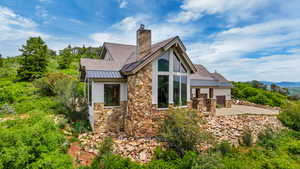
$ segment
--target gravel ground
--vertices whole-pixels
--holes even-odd
[[[247,114],[257,114],[272,115],[276,115],[280,112],[278,110],[274,110],[261,108],[251,106],[239,105],[232,105],[232,108],[221,108],[216,110],[216,114],[217,116],[224,115],[230,115]]]

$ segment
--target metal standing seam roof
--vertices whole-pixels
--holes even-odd
[[[95,70],[87,70],[86,73],[86,78],[101,78],[99,79],[104,78],[115,79],[126,78],[118,71],[111,71]]]

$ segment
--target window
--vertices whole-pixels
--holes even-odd
[[[187,76],[181,76],[181,105],[187,105]]]
[[[180,69],[181,73],[186,73],[187,72],[185,68],[181,62],[181,66]]]
[[[169,52],[167,52],[158,59],[158,71],[162,71],[167,72],[169,71]]]
[[[173,98],[174,104],[175,106],[179,106],[180,104],[180,76],[176,76],[176,74],[173,78]]]
[[[169,103],[169,76],[167,75],[158,75],[158,107],[161,108],[167,108]]]
[[[104,84],[104,106],[119,106],[120,104],[120,84]]]
[[[213,88],[209,88],[209,98],[213,98]]]
[[[176,54],[175,52],[170,54],[168,51],[167,53],[158,58],[158,72],[157,98],[158,96],[157,102],[158,108],[168,108],[169,104],[169,102],[171,102],[176,106],[183,106],[187,105],[187,95],[189,91],[187,91],[188,86],[187,85],[187,70],[184,66],[180,59]],[[172,98],[169,98],[169,92],[173,92],[173,94]],[[171,77],[172,81],[169,82],[169,77]],[[168,70],[170,66],[171,70]],[[170,60],[171,62],[168,61]],[[170,87],[173,86],[172,88]]]
[[[180,60],[178,58],[176,54],[175,54],[173,58],[173,71],[176,72],[180,72]]]

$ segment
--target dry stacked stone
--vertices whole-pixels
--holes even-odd
[[[217,141],[220,142],[223,140],[228,140],[231,144],[236,145],[240,143],[241,138],[246,130],[250,130],[256,140],[257,134],[265,129],[265,128],[270,127],[275,130],[279,130],[283,128],[281,123],[276,116],[268,115],[234,115],[230,116],[210,116],[202,117],[208,122],[202,127],[214,135]],[[124,133],[105,132],[101,133],[85,133],[78,136],[82,149],[87,152],[92,153],[95,155],[98,153],[98,148],[101,143],[105,137],[109,136],[113,137],[114,143],[114,152],[119,154],[124,157],[128,157],[134,161],[145,163],[149,162],[153,155],[155,147],[159,146],[163,146],[166,144],[160,142],[154,138],[148,137],[131,137]],[[204,145],[200,145],[199,149],[204,150],[212,145],[206,144]],[[151,122],[149,126],[153,127],[152,124]]]
[[[212,116],[206,117],[204,118],[208,121],[207,122],[206,126],[204,126],[206,130],[210,132],[216,137],[217,141],[221,141],[226,140],[230,142],[230,143],[234,145],[238,145],[240,142],[245,130],[249,130],[251,131],[255,142],[259,133],[268,127],[272,128],[273,130],[277,131],[283,128],[282,124],[281,123],[277,118],[276,116],[266,115],[233,115],[231,116]]]

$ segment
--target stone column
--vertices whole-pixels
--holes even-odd
[[[226,100],[225,103],[225,108],[231,108],[232,106],[232,100]]]
[[[214,99],[210,98],[209,100],[208,98],[208,111],[213,115],[215,115],[216,111],[216,99]]]
[[[190,109],[194,108],[193,107],[193,102],[192,101],[188,101],[187,103],[187,107]]]

